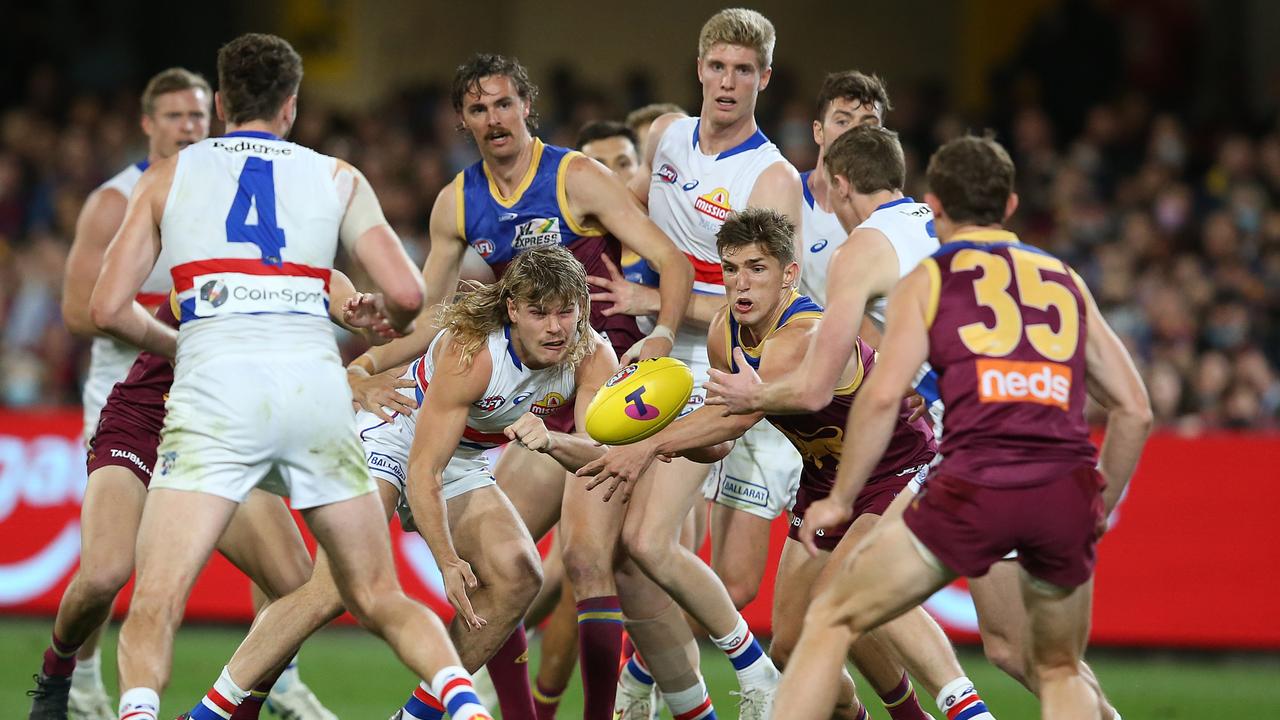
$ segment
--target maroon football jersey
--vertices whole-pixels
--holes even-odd
[[[141,352],[125,379],[114,386],[107,399],[101,415],[100,423],[128,422],[148,432],[158,434],[164,423],[166,399],[174,378],[174,367],[169,359],[147,352]],[[162,302],[155,313],[158,320],[174,328],[179,327],[170,302]]]
[[[1060,259],[1022,242],[1006,231],[986,231],[958,237],[923,262],[931,276],[932,295],[929,308],[929,362],[937,372],[944,409],[941,471],[978,484],[1008,487],[1036,485],[1056,478],[1081,465],[1093,463],[1096,455],[1083,414],[1086,394],[1086,303],[1079,279]]]
[[[844,430],[856,391],[876,363],[876,351],[858,337],[857,346],[860,373],[845,387],[838,388],[830,403],[815,413],[791,415],[766,415],[766,419],[785,435],[796,448],[803,459],[801,482],[827,493],[834,486],[845,440]],[[888,447],[868,479],[869,483],[929,463],[937,452],[937,446],[927,414],[913,422],[908,420],[912,413],[904,398]],[[775,330],[800,317],[821,317],[822,308],[809,298],[793,292],[791,300],[775,324]],[[742,344],[738,324],[728,310],[728,356],[735,372],[737,368],[732,352],[734,347],[741,347],[749,364],[758,370],[761,351]]]

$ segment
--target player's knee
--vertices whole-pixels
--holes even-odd
[[[612,582],[612,560],[601,553],[598,549],[579,543],[569,543],[564,546],[562,553],[565,574],[576,589],[581,590],[606,582]]]
[[[775,666],[780,670],[784,669],[788,662],[794,648],[796,639],[789,634],[775,633],[774,637],[770,640],[769,655]]]
[[[758,584],[731,576],[727,578],[722,575],[722,580],[736,608],[740,610],[750,603],[757,597],[759,590]]]
[[[541,588],[543,580],[542,567],[535,549],[531,547],[519,549],[513,552],[505,553],[503,557],[495,566],[494,584],[498,587],[500,593],[524,604],[531,602]]]
[[[1017,647],[1005,637],[1001,635],[984,634],[982,638],[984,654],[990,663],[1024,685],[1026,681],[1026,660],[1021,648]]]
[[[82,565],[78,572],[77,584],[82,593],[95,603],[110,603],[128,581],[133,572],[132,562],[115,562],[97,562],[91,565]]]
[[[641,523],[633,523],[624,527],[622,538],[623,545],[628,555],[651,575],[666,565],[670,558],[671,552],[675,543],[671,538],[663,538],[652,532]]]

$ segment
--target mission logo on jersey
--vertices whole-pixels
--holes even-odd
[[[732,210],[728,190],[722,187],[718,187],[710,192],[699,196],[694,203],[695,209],[720,223],[724,222]]]
[[[515,236],[512,245],[513,249],[518,252],[540,246],[555,245],[561,242],[560,222],[559,218],[535,218],[517,226]]]

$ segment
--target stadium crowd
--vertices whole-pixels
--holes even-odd
[[[1280,412],[1280,125],[1254,132],[1203,131],[1181,115],[1159,111],[1138,94],[1086,108],[1077,124],[1058,121],[1039,105],[1028,105],[995,118],[969,118],[957,112],[937,112],[925,88],[890,87],[895,104],[885,123],[900,132],[908,155],[908,194],[923,197],[923,163],[938,145],[972,127],[994,126],[1017,162],[1021,205],[1011,225],[1024,239],[1062,256],[1084,275],[1109,319],[1131,349],[1148,384],[1158,423],[1188,433],[1217,428],[1275,428]],[[0,406],[17,407],[77,404],[89,341],[71,336],[61,323],[60,299],[63,270],[80,207],[91,190],[126,164],[145,157],[145,141],[137,126],[136,88],[108,96],[66,93],[56,74],[33,74],[25,102],[0,110]],[[354,115],[308,105],[291,139],[359,165],[375,186],[388,218],[418,262],[428,253],[427,218],[438,190],[478,155],[461,132],[443,92],[427,89],[402,94],[378,109]],[[541,101],[542,135],[550,142],[572,146],[576,129],[588,120],[621,117],[629,108],[597,92],[581,89],[570,79]],[[817,155],[810,131],[813,109],[799,93],[763,95],[763,128],[799,170],[811,168]]]

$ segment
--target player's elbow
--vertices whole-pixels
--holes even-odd
[[[796,403],[798,411],[812,413],[821,410],[831,402],[833,394],[819,387],[806,387],[800,392],[796,394]]]
[[[421,311],[425,300],[425,289],[420,278],[415,275],[408,281],[394,284],[384,290],[384,297],[388,305],[403,314],[415,316]]]
[[[1133,424],[1136,430],[1140,430],[1144,435],[1149,433],[1154,423],[1154,416],[1150,401],[1145,391],[1140,389],[1130,394],[1120,406],[1117,411]]]
[[[118,322],[122,311],[121,305],[95,293],[90,301],[89,318],[92,325],[90,332],[98,331],[107,332],[113,329]]]
[[[65,326],[69,332],[75,335],[91,335],[96,334],[97,328],[92,317],[91,309],[79,298],[72,298],[68,294],[63,297],[61,304],[61,310]]]

